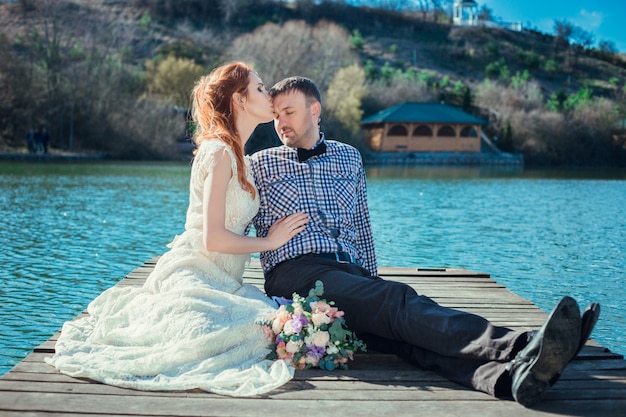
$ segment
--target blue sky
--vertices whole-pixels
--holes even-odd
[[[506,0],[476,0],[480,8],[485,5],[492,10],[493,16],[507,22],[520,21],[525,28],[532,28],[548,34],[554,34],[554,20],[565,20],[595,35],[596,45],[601,41],[611,41],[620,53],[626,53],[626,2],[622,0],[600,0],[588,1],[566,0],[526,0],[522,1]]]

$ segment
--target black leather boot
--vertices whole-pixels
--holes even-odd
[[[581,319],[579,307],[575,300],[570,297],[563,297],[551,313],[545,323],[534,336],[526,347],[519,352],[508,368],[511,375],[513,398],[519,403],[527,407],[533,406],[542,400],[551,382],[575,356],[579,348],[581,331]]]

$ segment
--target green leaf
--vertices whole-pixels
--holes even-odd
[[[315,287],[310,290],[309,293],[309,298],[313,298],[320,297],[323,295],[324,287],[323,289],[323,284],[320,280],[316,280]]]
[[[335,320],[331,325],[328,330],[329,333],[332,340],[341,340],[346,337],[351,333],[344,328],[339,320]]]

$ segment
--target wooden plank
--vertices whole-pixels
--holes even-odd
[[[400,399],[370,399],[366,396],[362,398],[317,399],[310,401],[282,399],[280,393],[266,398],[231,399],[219,397],[202,397],[190,396],[173,398],[169,396],[121,396],[62,393],[39,393],[36,397],[25,393],[13,393],[9,396],[5,392],[0,392],[0,404],[9,404],[14,411],[34,413],[30,415],[46,415],[39,411],[44,410],[59,413],[76,413],[98,415],[189,416],[200,416],[204,415],[219,416],[297,415],[301,416],[326,414],[333,415],[339,410],[351,416],[394,415],[403,415],[500,417],[504,415],[529,416],[544,416],[551,412],[570,415],[596,416],[601,415],[620,416],[625,409],[626,399],[607,397],[603,402],[572,399],[549,398],[534,410],[522,408],[513,402],[496,400],[489,397],[456,398],[444,400],[434,400],[428,399],[437,394],[426,390],[413,390],[411,395],[405,395]],[[472,397],[472,391],[455,390]],[[361,393],[357,390],[345,390],[349,392]]]

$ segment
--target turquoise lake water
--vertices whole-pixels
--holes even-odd
[[[539,171],[511,169],[451,168],[368,168],[368,184],[371,216],[380,266],[464,268],[489,273],[495,280],[547,311],[565,294],[574,296],[583,308],[589,301],[600,301],[603,313],[592,338],[615,352],[626,354],[626,303],[624,295],[626,260],[626,170],[568,171]],[[82,311],[93,298],[147,260],[164,252],[169,241],[182,230],[188,198],[189,164],[155,163],[55,163],[37,164],[0,162],[0,376]]]

